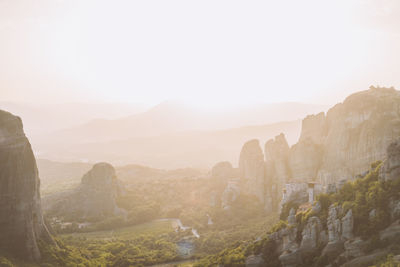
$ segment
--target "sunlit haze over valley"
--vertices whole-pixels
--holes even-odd
[[[282,1],[190,0],[0,0],[0,267],[145,267],[364,267],[400,267],[400,1],[394,0],[286,0]]]

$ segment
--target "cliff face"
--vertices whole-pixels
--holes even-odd
[[[52,195],[44,199],[44,207],[49,214],[57,216],[65,216],[70,219],[78,221],[83,221],[88,219],[93,220],[98,220],[103,219],[109,216],[122,214],[123,210],[119,209],[116,203],[117,196],[124,193],[124,189],[122,185],[117,179],[114,167],[107,163],[98,163],[82,177],[81,184],[75,189],[65,192]]]
[[[264,176],[265,178],[264,169],[264,156],[262,151],[258,140],[251,140],[245,143],[241,151],[239,161],[239,178],[243,181],[246,193],[252,195],[256,195],[260,202],[264,203],[265,192],[264,189],[265,183]]]
[[[289,146],[283,134],[281,134],[274,139],[269,140],[265,145],[265,211],[271,211],[272,207],[276,207],[278,205],[281,193],[281,189],[284,187],[284,183],[290,180],[291,176],[290,170],[288,166],[289,162],[289,153],[290,151]]]
[[[350,95],[343,103],[338,104],[329,110],[326,115],[322,113],[308,116],[302,121],[302,131],[298,142],[289,149],[283,133],[273,140],[269,140],[265,145],[265,167],[264,178],[262,175],[260,159],[263,155],[258,146],[258,141],[254,140],[245,144],[240,157],[239,168],[244,177],[252,177],[253,184],[249,183],[247,192],[252,192],[265,202],[266,210],[276,209],[282,194],[283,185],[287,183],[293,183],[316,182],[325,185],[334,184],[344,179],[351,179],[366,170],[371,162],[384,159],[387,146],[400,135],[400,92],[392,88],[371,88],[371,89]]]
[[[29,260],[39,260],[41,255],[38,246],[38,240],[42,239],[51,242],[52,240],[43,221],[39,188],[40,184],[35,158],[32,151],[30,143],[24,133],[21,119],[7,112],[0,110],[0,199],[0,250],[7,251],[19,257]]]
[[[400,135],[400,92],[390,88],[372,88],[372,89],[354,94],[350,96],[341,104],[337,105],[328,111],[326,118],[327,127],[328,129],[323,142],[324,152],[322,160],[322,164],[317,177],[324,184],[336,182],[342,179],[350,178],[360,173],[368,167],[369,163],[384,158],[387,146]]]
[[[369,170],[352,183],[345,184],[343,189],[331,194],[324,194],[306,210],[294,207],[290,209],[286,222],[281,222],[269,236],[263,240],[254,242],[256,250],[251,247],[246,250],[259,254],[249,256],[245,266],[281,266],[285,267],[308,266],[371,266],[378,260],[384,258],[390,254],[399,255],[400,251],[397,246],[400,241],[400,174],[399,170],[400,164],[400,140],[396,140],[387,148],[385,164],[372,164]],[[260,259],[259,263],[251,265],[253,258]]]

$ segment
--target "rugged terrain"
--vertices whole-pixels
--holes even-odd
[[[225,250],[219,254],[202,259],[194,266],[215,266],[282,267],[339,266],[400,266],[400,178],[399,174],[400,164],[400,139],[388,147],[384,162],[380,161],[372,163],[367,172],[355,179],[344,183],[335,190],[317,195],[317,200],[307,205],[300,205],[295,202],[289,202],[285,204],[280,215],[282,220],[272,227],[264,237],[255,239],[249,244],[243,243]]]
[[[242,149],[239,165],[242,180],[247,184],[246,192],[256,195],[261,202],[265,204],[266,210],[276,210],[283,190],[285,184],[314,182],[326,186],[330,184],[336,185],[342,180],[353,178],[367,169],[370,163],[385,157],[386,147],[400,135],[400,92],[392,88],[378,88],[372,87],[368,90],[359,92],[349,96],[343,102],[332,107],[326,114],[322,113],[308,116],[303,120],[301,135],[298,142],[291,147],[289,147],[284,135],[279,135],[274,139],[267,141],[262,152],[259,141],[253,140],[245,144]]]
[[[352,182],[347,183],[335,193],[319,195],[318,199],[309,210],[301,211],[289,203],[286,210],[290,209],[286,222],[282,223],[279,229],[273,232],[262,242],[255,244],[264,248],[273,244],[273,251],[263,251],[261,257],[273,259],[284,267],[307,266],[324,266],[330,264],[334,266],[366,266],[375,263],[389,254],[400,254],[400,248],[397,244],[400,240],[400,178],[398,170],[400,166],[400,139],[387,148],[387,158],[384,164],[379,162],[372,164],[370,170],[362,177]],[[265,262],[262,266],[272,266]]]

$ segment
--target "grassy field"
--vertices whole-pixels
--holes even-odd
[[[149,235],[156,236],[169,233],[174,231],[171,221],[167,220],[163,221],[157,221],[159,220],[128,227],[121,228],[114,230],[101,231],[84,233],[80,233],[66,234],[60,236],[67,239],[71,237],[84,237],[90,239],[114,239],[114,238],[122,240],[128,240],[136,237],[142,235]]]

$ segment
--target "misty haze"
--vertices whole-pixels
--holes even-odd
[[[215,1],[39,0],[0,0],[0,267],[103,266],[119,267],[142,266],[165,267],[294,267],[344,266],[400,267],[400,86],[400,2],[392,0],[284,1]]]

